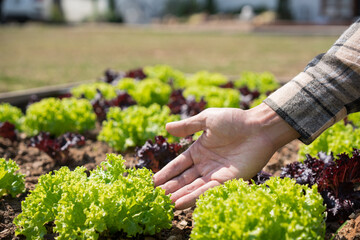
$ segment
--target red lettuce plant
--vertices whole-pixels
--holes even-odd
[[[271,176],[272,178],[272,174],[268,173],[264,171],[262,171],[258,172],[251,180],[249,180],[250,185],[251,184],[253,183],[257,185],[265,183],[266,181],[270,179]]]
[[[324,202],[327,206],[327,220],[331,221],[334,220],[341,222],[345,221],[351,213],[360,208],[360,191],[355,190],[360,182],[360,152],[358,149],[354,149],[352,158],[347,154],[340,154],[335,158],[331,155],[327,155],[323,153],[319,153],[319,158],[314,158],[307,154],[307,158],[303,163],[297,162],[290,164],[283,168],[281,176],[293,178],[300,184],[306,184],[310,186],[317,184],[320,193],[324,199]]]
[[[247,87],[246,86],[239,88],[239,89],[241,96],[240,107],[243,109],[249,109],[251,104],[252,103],[254,99],[256,99],[260,96],[260,92],[257,90],[256,89],[252,91]]]
[[[206,102],[202,97],[198,103],[194,97],[190,97],[186,98],[183,95],[183,90],[178,89],[173,91],[170,96],[169,102],[167,106],[170,108],[172,114],[180,114],[182,119],[187,118],[191,116],[193,116],[199,113],[205,109],[206,105]]]
[[[15,125],[10,123],[7,121],[3,122],[0,122],[0,137],[7,138],[11,140],[11,141],[15,141],[17,138],[17,136],[15,130]]]
[[[138,69],[134,69],[127,71],[124,77],[138,79],[136,80],[141,80],[146,78],[147,76],[143,70],[143,68],[136,68]]]
[[[161,169],[181,153],[191,144],[192,140],[191,138],[185,139],[179,143],[168,143],[166,139],[162,136],[155,136],[155,142],[149,140],[141,147],[136,148],[135,155],[138,160],[137,168],[146,168],[150,169],[154,172],[158,172]]]
[[[104,76],[100,79],[104,82],[109,83],[111,84],[114,81],[120,77],[121,77],[121,74],[111,69],[107,69],[104,73]]]
[[[240,103],[240,107],[243,109],[249,109],[251,104],[255,99],[259,98],[260,94],[260,93],[257,89],[251,90],[246,86],[244,86],[239,88],[238,88],[241,97],[239,98],[241,99]],[[236,88],[234,82],[230,81],[222,85],[219,86],[222,88],[229,88],[234,89]]]
[[[133,105],[136,105],[136,101],[126,92],[122,91],[117,93],[116,97],[110,100],[106,100],[102,93],[99,90],[95,97],[91,102],[92,105],[95,113],[97,116],[98,121],[101,122],[105,120],[106,119],[106,115],[110,107],[119,107],[123,109]]]
[[[41,133],[31,138],[29,146],[37,148],[46,153],[55,160],[61,165],[65,164],[69,158],[69,148],[76,146],[81,146],[85,144],[85,137],[79,134],[70,133],[66,133],[62,135],[57,138],[52,138],[49,133],[45,132],[41,132]]]

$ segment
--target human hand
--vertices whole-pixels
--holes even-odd
[[[249,110],[244,110],[233,108],[213,108],[207,109],[195,116],[181,121],[169,123],[166,126],[167,131],[174,136],[183,137],[187,136],[199,131],[203,130],[204,132],[200,138],[192,144],[189,148],[154,175],[154,180],[155,186],[159,186],[165,189],[167,194],[172,193],[171,198],[175,203],[175,208],[179,209],[183,209],[194,205],[197,198],[208,189],[221,184],[228,180],[236,178],[250,179],[263,168],[277,149],[294,139],[298,138],[299,134],[269,107],[263,103],[258,106]]]

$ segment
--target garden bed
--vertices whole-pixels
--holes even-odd
[[[22,173],[26,174],[26,186],[27,192],[16,198],[12,198],[8,196],[0,200],[0,239],[23,239],[20,237],[15,237],[15,226],[12,222],[15,216],[21,212],[21,201],[23,201],[30,190],[34,189],[37,182],[38,177],[51,171],[58,170],[61,166],[55,164],[54,160],[45,153],[36,148],[28,147],[29,141],[26,139],[14,142],[1,138],[0,141],[0,154],[6,158],[11,158],[19,164]],[[70,158],[68,166],[72,170],[78,166],[84,166],[89,170],[93,170],[101,162],[105,159],[107,153],[116,152],[105,143],[96,141],[95,139],[89,139],[84,146],[70,149]],[[188,239],[192,228],[192,209],[180,211],[175,211],[172,230],[165,230],[156,236],[149,236],[145,239]],[[266,168],[274,173],[280,170],[280,167],[285,163],[289,163],[290,159],[296,160],[297,148],[297,142],[294,142],[278,151]],[[130,167],[135,166],[136,161],[131,152],[125,153],[126,165]],[[115,239],[119,239],[117,236]]]
[[[158,170],[188,146],[190,139],[170,145],[162,138],[165,142],[158,143],[146,142],[142,154],[151,149],[150,154],[157,163],[154,170],[153,165],[144,163],[135,147],[140,145],[158,135],[163,135],[168,138],[172,137],[164,129],[165,123],[197,114],[206,107],[239,107],[247,109],[260,103],[270,92],[275,90],[278,86],[271,74],[258,75],[253,73],[246,73],[235,83],[216,73],[200,72],[191,79],[187,79],[180,73],[172,70],[169,77],[169,67],[149,69],[147,75],[161,78],[163,82],[146,77],[142,70],[131,71],[124,75],[107,71],[102,83],[87,84],[73,89],[65,88],[59,92],[56,88],[53,92],[40,91],[37,98],[31,98],[28,104],[29,95],[6,96],[0,100],[9,102],[27,111],[24,119],[20,110],[15,110],[1,121],[5,122],[12,121],[17,130],[13,135],[1,135],[0,140],[0,158],[12,159],[19,165],[21,173],[25,175],[25,183],[26,191],[14,198],[9,195],[0,198],[0,239],[23,239],[23,236],[15,236],[16,227],[13,223],[14,218],[21,213],[21,203],[35,188],[40,176],[67,166],[71,171],[80,166],[85,166],[87,175],[104,161],[107,153],[115,153],[123,155],[126,167],[149,167],[154,171]],[[182,210],[175,211],[171,229],[164,230],[152,236],[138,235],[134,239],[165,239],[178,240],[189,239],[193,226],[193,208]],[[345,224],[335,218],[332,223],[328,217],[325,239],[358,239],[360,235],[360,212],[352,212]],[[277,151],[263,170],[275,176],[280,176],[283,167],[298,160],[300,142],[295,140]],[[299,168],[297,164],[288,174],[295,179],[297,174],[310,178],[320,173],[318,169],[306,168],[296,173]],[[104,232],[99,239],[129,239],[123,231],[110,235]],[[52,232],[53,222],[46,221],[45,239],[53,239],[57,236]],[[338,125],[347,135],[358,136],[351,126]],[[71,140],[59,137],[66,132],[83,132],[83,136],[71,135]],[[65,152],[59,151],[65,139]],[[62,99],[43,99],[53,95]],[[164,150],[168,151],[164,160],[155,159],[164,157]],[[340,201],[347,201],[352,205],[351,197]],[[16,115],[23,120],[14,121]],[[313,185],[315,181],[302,183]],[[48,138],[50,134],[59,138]],[[48,143],[40,143],[45,138]],[[214,84],[204,88],[205,84]],[[156,144],[160,151],[156,153]],[[77,190],[87,189],[82,186]],[[247,86],[251,81],[253,86]],[[312,154],[316,156],[319,150]],[[120,134],[117,139],[115,133]],[[339,200],[335,198],[332,203]],[[151,181],[150,176],[147,182]],[[206,95],[196,95],[201,93]],[[43,149],[46,153],[38,149]],[[350,210],[354,209],[351,205]]]
[[[15,198],[7,196],[0,200],[0,239],[24,239],[20,236],[15,237],[15,226],[12,222],[14,218],[21,212],[21,201],[23,201],[30,190],[34,189],[37,182],[38,177],[51,171],[58,170],[61,166],[55,164],[54,160],[45,153],[36,148],[28,147],[29,142],[28,139],[12,142],[4,138],[0,138],[0,155],[6,158],[11,158],[17,162],[21,169],[20,171],[26,175],[26,193],[22,194]],[[105,143],[97,141],[90,136],[84,146],[70,149],[70,159],[68,165],[71,170],[78,166],[85,166],[88,170],[92,170],[101,162],[105,159],[107,153],[116,152]],[[180,211],[175,211],[173,223],[173,227],[169,230],[164,230],[155,236],[141,236],[137,239],[160,239],[183,240],[188,239],[193,225],[192,218],[193,208]],[[282,167],[289,163],[297,160],[298,141],[293,141],[276,152],[264,170],[275,175],[279,175]],[[335,239],[355,239],[360,236],[360,217],[355,218],[358,214],[353,213],[352,219]],[[126,165],[130,167],[135,166],[136,162],[133,151],[125,152]],[[336,223],[329,223],[327,231],[327,239],[331,239],[334,233],[340,226]],[[127,239],[124,237],[114,236],[113,239]],[[49,235],[45,239],[52,239],[55,237]]]

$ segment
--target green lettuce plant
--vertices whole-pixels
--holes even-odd
[[[47,232],[45,224],[54,223],[53,232],[58,234],[57,239],[98,239],[101,234],[111,234],[122,231],[129,237],[141,234],[153,235],[162,229],[172,227],[171,221],[173,217],[173,205],[169,197],[165,195],[165,191],[159,187],[154,188],[151,171],[146,169],[126,169],[122,155],[108,154],[105,162],[87,176],[85,167],[79,167],[71,172],[66,166],[57,171],[41,176],[35,188],[22,204],[22,212],[14,219],[14,223],[17,227],[16,234],[25,235],[27,239],[42,239]]]
[[[131,91],[135,91],[136,87],[138,83],[139,82],[135,79],[131,78],[122,78],[118,83],[116,87],[116,89],[123,90],[127,91],[127,92]]]
[[[254,99],[252,103],[250,104],[250,108],[256,107],[257,106],[261,104],[268,96],[265,94],[260,94],[260,96],[258,98]]]
[[[257,90],[261,93],[264,93],[278,89],[280,85],[276,80],[273,74],[272,74],[268,72],[259,73],[251,72],[243,72],[240,77],[239,79],[235,80],[235,86],[239,88],[239,87],[243,87],[245,86],[249,88],[251,90]]]
[[[349,114],[347,117],[348,121],[352,122],[352,125],[353,123],[355,127],[360,128],[360,112],[356,112],[356,113]]]
[[[280,240],[284,239],[323,239],[325,232],[325,208],[321,195],[318,193],[316,184],[312,188],[302,185],[296,184],[294,180],[288,178],[282,179],[278,177],[273,177],[262,185],[249,184],[242,180],[235,180],[229,181],[222,185],[209,190],[198,199],[193,215],[194,225],[191,235],[191,239],[195,240],[202,239],[220,239],[224,240],[233,239],[276,239]]]
[[[4,158],[0,158],[0,197],[9,194],[13,197],[16,197],[16,195],[25,191],[25,175],[22,174],[18,172],[19,168],[19,167],[15,162],[10,159],[7,162]]]
[[[138,106],[132,106],[124,110],[114,107],[110,108],[107,114],[107,120],[103,121],[102,125],[102,129],[97,139],[106,142],[117,151],[122,151],[128,148],[142,145],[149,139],[153,139],[155,136],[160,135],[166,136],[171,143],[176,139],[170,135],[165,129],[165,124],[168,122],[180,120],[180,115],[171,115],[170,109],[166,106],[161,107],[159,104],[154,104],[148,107]]]
[[[228,107],[239,108],[240,96],[240,94],[238,90],[227,88],[222,88],[214,86],[205,86],[195,85],[193,86],[185,89],[183,93],[184,97],[194,96],[196,99],[196,101],[200,101],[201,97],[204,97],[204,99],[207,103],[206,107],[208,108],[213,107]]]
[[[72,92],[73,96],[79,98],[83,96],[87,99],[90,100],[94,99],[98,91],[99,90],[105,98],[105,99],[109,100],[116,97],[116,94],[115,87],[110,84],[103,82],[93,82],[95,83],[90,83],[82,84],[71,89],[71,94]]]
[[[187,81],[187,85],[188,87],[196,85],[201,86],[219,86],[228,82],[228,81],[227,77],[219,73],[213,73],[206,71],[200,71],[189,77]]]
[[[299,156],[300,160],[304,160],[304,155],[309,154],[316,157],[319,152],[323,152],[329,155],[332,153],[335,155],[342,153],[348,153],[351,157],[352,155],[353,148],[359,148],[360,144],[360,129],[355,129],[349,124],[345,125],[343,121],[340,121],[329,128],[325,131],[316,139],[309,145],[301,145],[299,151]]]
[[[120,81],[116,87],[118,89],[127,91],[132,98],[141,106],[149,106],[155,103],[162,105],[164,105],[168,103],[171,92],[171,88],[169,84],[164,83],[157,79],[152,79],[148,78],[140,81],[133,79],[125,78]]]
[[[47,98],[29,106],[26,112],[22,128],[28,135],[32,136],[37,134],[42,131],[48,132],[54,135],[58,136],[67,132],[77,132],[81,133],[87,130],[91,130],[95,127],[96,117],[91,104],[88,100],[84,99],[68,98],[61,99],[51,98]]]
[[[164,83],[172,84],[175,88],[182,88],[186,86],[186,78],[185,74],[180,71],[175,69],[170,66],[166,65],[157,65],[153,66],[148,66],[144,67],[144,71],[148,78],[157,79],[158,79]]]
[[[22,110],[8,103],[1,103],[0,106],[0,122],[4,122],[8,121],[10,123],[15,125],[17,129],[20,129],[21,124],[23,115]]]

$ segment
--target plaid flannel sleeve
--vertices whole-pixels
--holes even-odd
[[[313,141],[325,130],[338,121],[344,118],[347,114],[360,111],[360,18],[347,29],[335,43],[327,52],[316,57],[308,64],[304,71],[299,74],[286,84],[268,97],[264,102],[269,106],[297,131],[301,135],[300,139],[304,144],[309,144]]]

